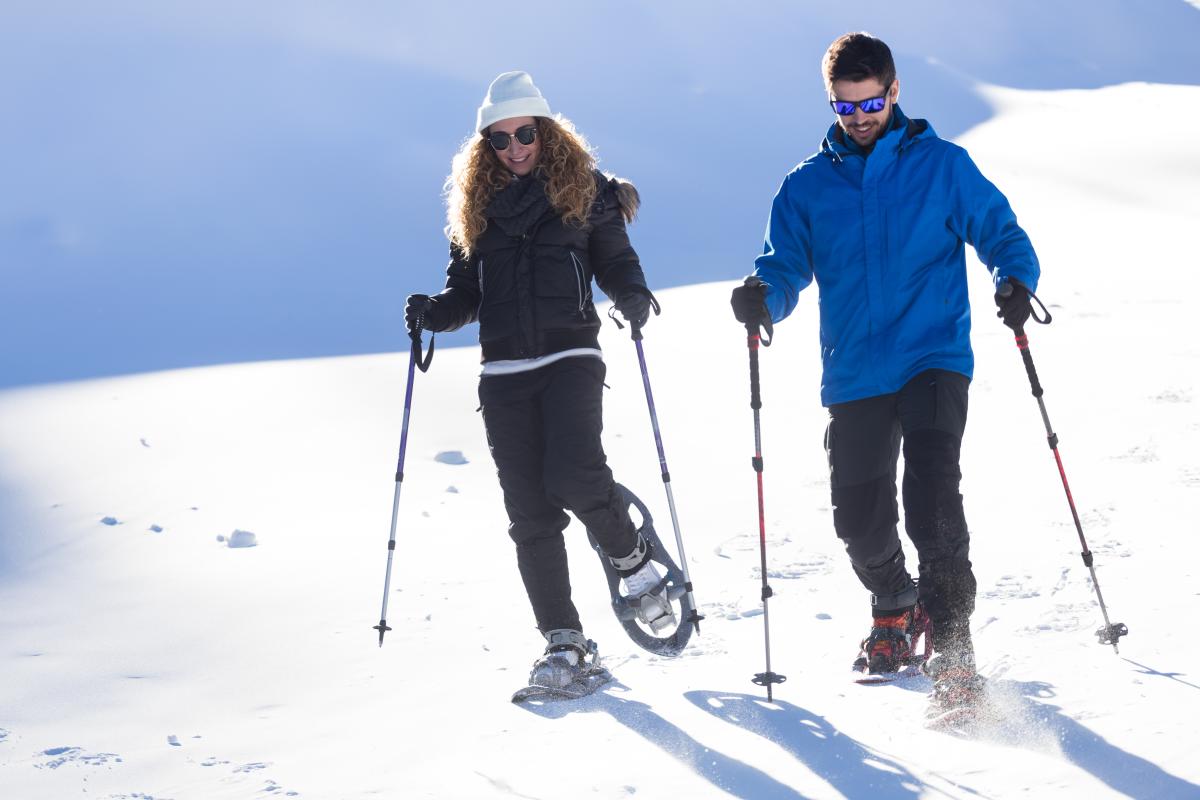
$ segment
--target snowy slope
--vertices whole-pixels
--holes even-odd
[[[645,348],[697,595],[708,620],[681,658],[655,658],[631,646],[609,611],[600,572],[577,524],[570,529],[576,602],[619,683],[591,700],[539,709],[507,702],[541,648],[517,574],[475,398],[476,349],[444,349],[416,385],[386,643],[375,646],[407,356],[403,354],[196,369],[0,392],[0,784],[2,797],[239,798],[263,796],[452,798],[667,797],[1013,797],[1057,794],[1181,798],[1200,795],[1200,772],[1191,753],[1200,706],[1196,519],[1200,517],[1200,351],[1190,304],[1200,288],[1193,238],[1200,146],[1193,136],[1145,129],[1168,109],[1174,130],[1197,129],[1200,87],[1130,84],[1095,90],[1048,92],[984,89],[998,116],[960,139],[1011,200],[1044,259],[1043,295],[1057,321],[1030,332],[1049,411],[1113,617],[1132,628],[1118,655],[1094,641],[1101,622],[1039,416],[1010,336],[990,314],[986,271],[972,258],[977,369],[964,456],[964,488],[980,591],[974,626],[980,663],[1008,714],[970,739],[921,729],[926,684],[862,688],[848,683],[845,667],[866,627],[867,605],[832,532],[821,440],[815,295],[807,296],[762,356],[773,667],[789,677],[770,706],[749,679],[764,666],[745,335],[728,315],[728,283],[663,291],[664,314],[648,326]],[[616,475],[650,502],[665,536],[671,534],[632,343],[609,325],[606,446]],[[254,533],[256,547],[229,547],[234,531]]]

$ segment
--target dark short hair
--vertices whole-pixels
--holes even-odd
[[[879,80],[886,90],[896,79],[896,69],[890,49],[883,41],[865,32],[843,34],[829,46],[822,60],[822,71],[827,91],[831,90],[832,84],[839,80],[861,81],[874,78]]]

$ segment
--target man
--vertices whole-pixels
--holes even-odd
[[[814,280],[818,284],[823,372],[821,399],[830,412],[826,439],[835,529],[863,586],[871,593],[873,622],[855,667],[869,673],[890,673],[917,661],[913,642],[931,626],[936,656],[925,666],[934,679],[933,710],[967,704],[981,692],[969,626],[976,590],[961,496],[959,458],[973,365],[965,256],[968,243],[991,270],[1003,321],[1014,328],[1025,323],[1040,271],[1036,255],[1004,196],[981,174],[964,149],[939,138],[927,121],[908,119],[897,104],[900,85],[888,45],[867,33],[851,33],[834,40],[822,60],[825,87],[836,118],[819,150],[787,174],[770,210],[764,249],[750,277],[732,293],[735,318],[754,328],[789,316],[801,291]],[[896,470],[900,452],[905,458],[903,493],[906,532],[917,550],[919,581],[910,577],[897,531]]]

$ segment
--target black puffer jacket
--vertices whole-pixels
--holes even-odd
[[[456,247],[452,247],[445,288],[435,299],[448,314],[448,331],[478,320],[483,361],[531,358],[579,347],[597,348],[601,322],[592,301],[592,278],[614,300],[626,291],[646,291],[646,284],[639,260],[628,239],[623,210],[631,217],[639,201],[631,184],[595,172],[598,192],[585,227],[567,223],[546,201],[540,184],[524,184],[489,207],[489,224],[480,236],[469,259]],[[538,181],[528,176],[517,183]]]

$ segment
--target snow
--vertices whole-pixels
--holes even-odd
[[[254,547],[258,545],[257,536],[253,532],[241,530],[236,530],[226,539],[218,537],[227,543],[228,548],[241,548]]]
[[[1102,622],[1042,424],[1011,336],[992,316],[986,270],[971,258],[977,365],[962,463],[980,597],[973,623],[980,663],[1004,714],[962,738],[921,728],[927,682],[857,687],[846,670],[867,624],[867,603],[833,534],[823,453],[815,295],[809,293],[761,356],[772,669],[788,676],[769,705],[751,677],[765,668],[756,501],[745,336],[728,312],[729,281],[667,289],[643,342],[691,572],[705,621],[687,649],[673,660],[637,650],[612,617],[601,573],[577,523],[568,530],[576,603],[617,682],[587,700],[536,707],[508,703],[542,648],[519,579],[476,401],[477,348],[439,348],[430,372],[416,375],[385,643],[377,633],[408,353],[227,365],[6,390],[0,394],[0,785],[6,798],[244,798],[257,796],[455,798],[563,797],[950,798],[1057,796],[1183,798],[1200,796],[1200,770],[1192,754],[1200,708],[1200,642],[1191,630],[1199,602],[1200,352],[1190,305],[1200,292],[1194,236],[1200,151],[1196,136],[1147,129],[1166,109],[1175,131],[1200,126],[1200,87],[1137,83],[1063,92],[979,87],[997,115],[958,138],[1011,200],[1044,260],[1041,294],[1056,321],[1028,331],[1046,402],[1112,619],[1131,627],[1117,655],[1093,636]],[[602,339],[608,365],[605,442],[615,474],[650,505],[663,538],[673,538],[633,344],[611,325]],[[258,546],[227,552],[234,543],[244,533]]]

